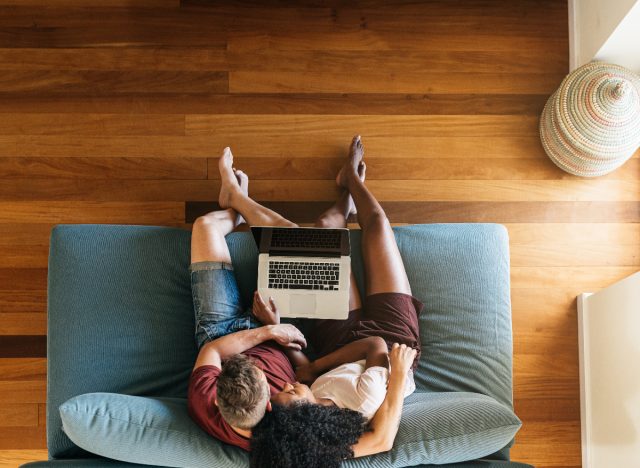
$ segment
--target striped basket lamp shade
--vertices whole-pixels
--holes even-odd
[[[540,135],[545,152],[557,166],[569,173],[585,177],[594,177],[606,174],[616,169],[632,156],[640,145],[640,77],[631,71],[617,65],[600,62],[591,62],[576,69],[565,78],[560,87],[547,101],[540,120]]]

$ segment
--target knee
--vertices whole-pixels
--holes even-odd
[[[326,216],[322,216],[317,219],[317,220],[315,224],[316,227],[325,228],[329,228],[334,227],[332,223],[331,222],[331,218]]]
[[[370,213],[366,220],[364,220],[365,225],[364,227],[370,228],[385,227],[391,225],[384,211],[380,209],[376,209]],[[360,220],[362,225],[363,220]]]
[[[193,228],[204,229],[215,229],[219,221],[213,216],[201,216],[196,218],[193,224]]]

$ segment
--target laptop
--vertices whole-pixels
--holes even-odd
[[[350,275],[351,266],[349,234],[348,229],[318,228],[255,227],[251,227],[259,252],[258,277],[258,292],[266,301],[268,297],[273,297],[281,317],[297,318],[344,319],[348,318]]]

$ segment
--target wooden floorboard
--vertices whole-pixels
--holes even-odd
[[[506,225],[511,251],[515,410],[523,422],[511,458],[541,467],[574,467],[581,465],[576,295],[602,288],[640,270],[640,150],[619,170],[598,179],[581,179],[560,171],[545,155],[538,136],[538,117],[569,68],[567,4],[564,0],[433,0],[428,2],[372,0],[231,1],[189,0],[0,0],[0,349],[0,468],[46,458],[46,347],[47,269],[51,229],[58,224],[93,223],[171,226],[189,230],[196,218],[217,207],[217,158],[224,146],[231,146],[238,166],[249,174],[251,195],[296,222],[309,226],[337,194],[333,179],[354,133],[363,135],[369,188],[380,198],[392,224],[482,222]]]

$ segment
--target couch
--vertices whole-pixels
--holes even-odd
[[[30,467],[119,467],[161,465],[151,452],[141,465],[97,456],[105,452],[91,446],[81,449],[62,429],[60,407],[71,398],[97,391],[172,401],[179,412],[184,410],[188,379],[197,355],[189,274],[191,232],[184,229],[154,226],[81,224],[55,226],[51,231],[48,282],[48,324],[47,441],[49,460],[22,465]],[[426,305],[420,319],[422,357],[416,375],[417,392],[406,403],[398,438],[409,429],[412,414],[419,414],[424,401],[454,401],[466,395],[488,397],[500,407],[512,412],[512,348],[508,236],[505,227],[493,224],[430,224],[393,228],[414,294]],[[257,251],[250,233],[232,233],[227,237],[241,293],[247,305],[255,286]],[[480,459],[450,463],[450,467],[529,467],[509,460],[513,438]],[[218,466],[246,466],[246,454],[211,438],[211,446],[231,456]],[[360,251],[360,231],[351,231],[353,270],[362,291],[363,269]],[[348,461],[345,466],[402,466],[404,457],[396,454],[393,459],[366,458]],[[448,438],[442,437],[438,448],[447,461],[461,457],[458,446],[447,445]],[[419,438],[408,445],[411,453],[426,450]],[[457,415],[444,412],[444,416],[454,420]],[[436,440],[439,428],[434,427]]]

